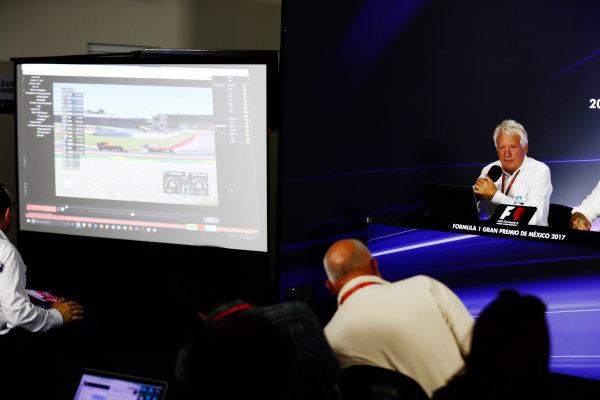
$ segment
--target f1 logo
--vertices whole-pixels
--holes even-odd
[[[515,207],[513,206],[507,206],[503,213],[501,215],[499,219],[501,220],[506,219],[506,217],[510,216],[513,209],[515,209]]]
[[[507,206],[506,208],[501,215],[499,219],[501,220],[505,220],[506,219],[512,215],[512,220],[516,222],[518,222],[521,218],[521,217],[526,210],[526,208],[524,207]]]

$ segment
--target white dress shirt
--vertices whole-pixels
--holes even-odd
[[[479,202],[480,207],[485,202],[487,209],[488,217],[491,217],[499,204],[514,204],[517,196],[521,196],[523,205],[536,207],[538,209],[528,224],[535,225],[548,226],[548,217],[550,201],[550,197],[553,189],[551,182],[550,170],[545,164],[529,157],[525,156],[524,160],[519,169],[510,175],[503,171],[505,179],[504,191],[508,193],[502,193],[502,176],[494,183],[498,190],[491,200],[483,199]],[[495,165],[502,166],[499,160],[484,167],[479,177],[484,178],[491,167]],[[509,185],[511,189],[507,192]]]
[[[579,206],[574,208],[572,211],[573,214],[578,212],[584,215],[590,223],[600,216],[600,181],[593,190]]]
[[[325,334],[340,363],[341,369],[356,365],[368,365],[397,371],[415,379],[430,397],[435,390],[441,387],[464,366],[463,357],[469,353],[471,333],[474,321],[459,298],[438,280],[422,275],[392,283],[373,275],[363,275],[350,280],[342,289],[338,297],[338,310],[325,328]],[[361,287],[342,300],[347,293],[365,282],[375,282],[368,286]]]
[[[22,260],[21,256],[2,231],[0,231],[0,335],[5,334],[13,327],[19,327],[33,332],[44,331],[62,325],[63,319],[59,311],[55,309],[46,310],[32,304],[26,291],[26,267]]]

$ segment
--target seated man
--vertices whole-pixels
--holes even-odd
[[[17,250],[9,241],[5,234],[10,228],[12,221],[12,211],[10,193],[0,184],[0,335],[7,334],[13,328],[18,327],[32,332],[45,331],[73,321],[82,319],[84,311],[80,305],[73,301],[66,301],[62,299],[52,304],[51,309],[47,310],[33,305],[30,300],[25,288],[26,282],[25,274],[26,268]]]
[[[233,313],[206,325],[193,339],[189,347],[186,363],[186,370],[188,377],[185,394],[185,399],[201,399],[205,398],[224,399],[250,399],[255,398],[263,400],[278,400],[297,397],[288,395],[287,387],[291,361],[291,349],[284,336],[274,324],[258,315],[241,311]],[[304,383],[310,385],[310,380]]]
[[[582,204],[572,209],[572,216],[570,222],[570,226],[574,229],[590,231],[592,222],[600,216],[600,181],[589,196],[588,195]]]
[[[379,272],[377,260],[373,258],[365,245],[355,239],[345,239],[334,243],[326,253],[324,264],[328,279],[326,283],[327,288],[338,297],[338,309],[325,329],[325,334],[343,369],[356,365],[368,365],[395,371],[408,376],[418,382],[429,396],[437,389],[442,386],[464,366],[464,358],[467,354],[474,320],[456,295],[439,281],[426,276],[417,276],[392,283],[383,280]]]
[[[526,206],[533,206],[537,208],[536,212],[530,221],[530,225],[537,225],[548,226],[548,218],[550,199],[552,188],[549,168],[545,164],[527,156],[528,148],[527,133],[522,125],[512,120],[506,120],[496,127],[493,137],[499,160],[484,167],[474,186],[475,194],[481,196],[480,206],[484,203],[487,208],[488,217],[492,215],[498,205],[503,204],[513,204],[517,202]],[[495,182],[487,175],[490,169],[496,165],[502,167],[502,177]]]
[[[73,332],[64,331],[57,335],[47,331],[83,318],[84,311],[78,303],[62,299],[52,304],[51,309],[44,309],[32,304],[26,291],[26,268],[17,249],[11,244],[5,234],[10,228],[12,221],[11,197],[7,190],[0,183],[0,351],[2,358],[0,365],[0,374],[3,378],[2,398],[56,398],[71,385],[69,370],[76,367],[73,356],[75,350],[79,354],[82,350],[70,346],[73,342]],[[54,368],[43,368],[42,365],[52,365]]]
[[[263,306],[254,306],[243,300],[243,269],[256,270],[254,265],[250,266],[242,253],[226,249],[205,246],[200,252],[203,266],[182,264],[175,269],[173,288],[184,304],[192,310],[196,316],[206,324],[199,324],[192,335],[204,332],[207,326],[212,329],[212,325],[227,321],[233,317],[257,317],[275,326],[290,349],[290,362],[285,381],[285,391],[292,399],[336,399],[335,385],[338,379],[339,367],[336,359],[326,339],[321,325],[317,317],[307,304],[296,301]],[[195,385],[205,385],[206,381],[192,373],[189,363],[194,339],[192,337],[180,351],[176,362],[174,387],[184,393],[195,390]],[[234,373],[234,365],[230,373]]]

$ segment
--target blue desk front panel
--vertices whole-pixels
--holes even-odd
[[[547,317],[551,338],[551,371],[600,380],[600,249],[550,243],[406,228],[386,225],[369,224],[369,248],[378,260],[382,275],[388,280],[393,281],[419,274],[425,274],[436,278],[448,285],[463,301],[471,314],[476,317],[496,296],[500,289],[509,288],[541,298],[547,306]]]

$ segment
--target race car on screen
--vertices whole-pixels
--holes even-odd
[[[97,145],[99,150],[102,151],[127,152],[122,146],[116,146],[109,142],[98,142]]]
[[[174,149],[159,145],[150,145],[147,147],[149,152],[172,153],[176,152],[175,151]]]

